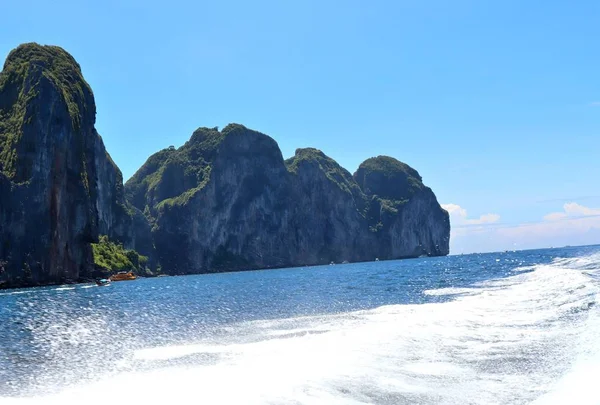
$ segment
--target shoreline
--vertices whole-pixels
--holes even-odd
[[[182,276],[189,276],[215,274],[275,270],[301,268],[324,267],[332,265],[325,263],[321,264],[287,266],[276,266],[260,268],[253,268],[237,270],[210,271],[173,274],[153,274],[137,275],[138,278],[175,277]],[[417,256],[406,257],[390,259],[379,259],[380,262],[385,262],[426,258],[461,256],[487,255],[537,251],[553,250],[558,249],[570,249],[596,247],[600,247],[600,243],[590,245],[574,245],[558,247],[548,247],[505,251],[485,252],[477,252],[460,254],[436,255],[423,257]],[[94,283],[95,278],[84,278],[77,280],[63,280],[60,282],[36,283],[16,285],[11,286],[8,282],[0,283],[0,291],[15,290],[30,288],[45,287]],[[333,263],[333,265],[339,265],[354,264],[376,262],[377,260],[371,261],[360,261],[344,263]]]
[[[382,259],[366,261],[359,261],[343,263],[333,263],[309,264],[289,265],[275,266],[259,268],[253,268],[234,270],[196,272],[173,274],[153,274],[137,275],[136,273],[137,278],[148,278],[167,277],[186,276],[243,272],[275,270],[301,268],[324,267],[334,265],[341,265],[378,262],[376,261],[385,262],[425,258],[446,257],[450,255],[433,255],[424,257],[418,256],[413,256],[389,259]],[[96,278],[84,278],[76,280],[63,280],[60,282],[36,283],[13,285],[11,286],[8,282],[0,283],[0,291],[24,289],[29,288],[46,287],[66,285],[72,285],[94,283]]]

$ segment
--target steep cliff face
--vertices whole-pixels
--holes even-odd
[[[291,193],[287,171],[277,144],[270,137],[232,123],[220,132],[215,129],[199,128],[188,142],[178,150],[164,150],[153,156],[126,185],[131,201],[150,216],[153,226],[152,233],[160,262],[164,271],[176,274],[285,266],[291,264],[289,247],[293,242],[293,234],[288,227],[291,214]]]
[[[132,215],[126,210],[122,190],[121,173],[106,152],[102,141],[94,128],[96,109],[92,91],[83,78],[80,67],[72,57],[60,47],[24,44],[12,51],[5,62],[0,78],[0,237],[2,243],[0,247],[0,283],[7,285],[31,285],[76,280],[90,275],[93,271],[90,242],[97,240],[99,232],[122,237],[131,232]]]
[[[373,254],[375,242],[368,231],[365,218],[366,198],[351,174],[329,157],[319,150],[311,148],[297,150],[294,157],[287,160],[286,164],[291,174],[291,180],[294,191],[294,206],[293,227],[296,237],[295,244],[289,248],[294,254],[294,264],[320,264],[332,262],[374,260]]]
[[[421,255],[436,256],[449,254],[449,243],[450,225],[448,213],[441,208],[432,190],[424,185],[418,172],[409,166],[391,157],[380,156],[366,160],[360,165],[354,176],[357,182],[366,195],[369,201],[366,214],[370,229],[377,239],[376,248],[378,257],[389,258],[415,257]]]
[[[319,264],[333,262],[385,259],[448,254],[449,218],[414,169],[392,158],[382,157],[367,160],[353,176],[321,151],[310,148],[297,150],[295,156],[284,162],[277,144],[269,137],[236,124],[230,124],[223,130],[199,128],[185,145],[178,149],[168,148],[153,155],[125,186],[128,199],[149,218],[153,225],[152,235],[163,271],[176,274]]]

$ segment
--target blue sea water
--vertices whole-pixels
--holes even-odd
[[[600,374],[600,310],[597,305],[600,288],[600,246],[594,246],[402,260],[262,271],[142,279],[99,287],[87,284],[0,291],[0,404],[160,403],[190,404],[600,404],[597,379]]]

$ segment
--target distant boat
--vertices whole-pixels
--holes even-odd
[[[106,286],[110,285],[111,281],[108,279],[97,279],[96,282],[97,285],[100,286]]]
[[[122,271],[118,273],[109,277],[110,282],[111,281],[121,281],[134,280],[137,278],[133,273],[132,271],[126,272],[127,271]]]
[[[379,258],[375,258],[375,261],[379,261]]]

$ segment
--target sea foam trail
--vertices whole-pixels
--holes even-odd
[[[600,374],[600,315],[596,306],[599,289],[596,279],[600,256],[561,260],[549,265],[539,265],[510,277],[481,283],[468,289],[426,291],[433,295],[451,294],[453,300],[443,303],[416,305],[395,305],[350,313],[241,323],[231,327],[231,339],[209,340],[183,345],[149,348],[137,351],[123,373],[88,384],[73,386],[53,396],[15,399],[0,398],[2,404],[80,404],[83,398],[110,404],[151,403],[198,404],[428,404],[600,404],[594,379]]]

